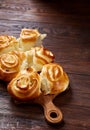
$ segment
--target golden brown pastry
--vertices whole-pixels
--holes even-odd
[[[14,50],[18,50],[19,44],[15,37],[11,36],[1,35],[0,38],[0,55],[6,53],[7,53]]]
[[[16,75],[20,70],[21,64],[25,57],[26,56],[22,53],[15,51],[11,51],[13,52],[8,52],[10,53],[0,55],[0,79],[5,81],[9,81],[16,76]]]
[[[63,70],[61,66],[55,63],[51,63],[44,65],[42,69],[42,71],[40,75],[41,79],[41,81],[42,87],[41,85],[42,90],[44,93],[45,94],[56,94],[60,93],[64,91],[68,88],[69,83],[69,79],[67,75]]]
[[[42,44],[42,40],[46,37],[46,34],[44,34],[38,33],[40,32],[36,29],[27,29],[25,28],[21,30],[20,37],[18,40],[19,42],[19,46],[22,50],[23,51],[27,51],[31,49],[32,47],[39,46]]]
[[[14,37],[12,36],[8,36],[4,35],[0,36],[0,80],[3,80],[11,83],[8,84],[8,90],[11,95],[17,99],[22,101],[26,101],[31,99],[36,98],[41,94],[41,89],[44,94],[56,94],[60,93],[64,91],[68,88],[69,83],[69,79],[67,75],[63,70],[63,69],[59,64],[55,63],[54,62],[54,57],[53,53],[42,46],[42,41],[46,36],[46,34],[42,34],[36,29],[25,29],[25,28],[21,30],[20,38],[18,40]]]
[[[31,50],[33,55],[33,67],[34,67],[36,71],[41,71],[41,70],[43,66],[44,65],[50,63],[54,61],[54,56],[52,52],[46,49],[42,46],[40,47],[36,47]]]
[[[8,91],[12,96],[13,97],[17,100],[22,101],[27,101],[38,97],[41,93],[40,86],[41,88],[41,84],[40,75],[39,77],[38,73],[34,72],[32,68],[30,68],[21,72],[13,79],[12,80],[8,85],[8,88],[7,86]]]

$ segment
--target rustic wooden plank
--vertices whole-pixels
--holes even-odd
[[[22,4],[22,1],[16,2],[18,4],[15,4],[15,1],[13,2],[10,1],[10,3],[8,2],[1,2],[1,6],[0,17],[1,19],[16,20],[24,21],[22,20],[29,21],[34,21],[55,23],[59,24],[62,20],[63,23],[64,21],[70,24],[71,23],[75,23],[75,22],[79,24],[81,24],[81,23],[85,25],[85,21],[89,25],[90,18],[88,14],[90,13],[89,6],[87,2],[86,6],[82,6],[85,4],[78,4],[80,5],[72,3],[71,7],[70,9],[70,5],[68,9],[67,6],[68,8],[67,4],[70,4],[65,1],[65,3],[58,3],[58,1],[57,0],[57,5],[52,2],[49,1],[48,3],[43,2],[39,4],[37,4],[38,2],[35,3],[31,2],[27,3],[29,2],[23,2]],[[28,4],[23,4],[26,3]],[[78,7],[76,6],[78,5]],[[84,8],[84,12],[83,10]],[[22,14],[23,12],[23,16]],[[13,16],[14,14],[14,18]],[[49,16],[50,14],[50,18]],[[8,18],[9,15],[9,19]],[[78,9],[80,10],[77,10]]]
[[[89,130],[90,128],[90,71],[90,11],[89,0],[76,0],[72,1],[68,0],[44,0],[46,1],[38,0],[4,0],[0,2],[0,34],[4,34],[13,35],[19,38],[19,34],[22,28],[26,27],[29,28],[38,28],[41,33],[47,33],[47,37],[44,41],[43,45],[54,53],[55,57],[55,62],[60,63],[68,74],[70,79],[70,89],[67,91],[57,96],[54,101],[55,105],[59,107],[62,111],[64,116],[64,120],[61,125],[57,126],[52,126],[48,125],[44,119],[43,110],[41,106],[34,104],[33,105],[29,104],[15,105],[13,101],[7,91],[6,84],[0,80],[0,130],[23,130],[21,129],[30,130],[48,130],[46,129],[53,130],[59,129],[64,130],[71,130],[69,129],[78,130]]]
[[[73,4],[68,3],[70,2],[66,3],[68,2],[62,3],[56,3],[59,5],[57,5],[52,2],[48,1],[48,3],[41,2],[43,3],[38,3],[34,4],[30,2],[28,5],[26,2],[24,3],[21,2],[20,4],[16,3],[12,2],[14,3],[9,3],[5,2],[4,4],[4,2],[0,2],[0,7],[2,10],[15,11],[15,12],[18,11],[22,12],[27,11],[28,14],[30,12],[34,14],[40,14],[40,12],[42,16],[42,14],[45,15],[49,15],[51,16],[54,15],[52,16],[56,15],[56,17],[58,12],[58,15],[64,15],[62,14],[67,12],[67,16],[73,13],[73,15],[77,14],[78,15],[83,14],[83,15],[87,14],[88,16],[89,12],[90,12],[88,2],[87,5],[85,5],[81,3],[78,4],[77,2],[77,5],[73,3]],[[64,7],[63,9],[61,8]],[[83,9],[84,7],[84,11]]]

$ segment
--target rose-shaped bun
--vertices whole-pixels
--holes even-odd
[[[41,71],[41,70],[43,66],[44,65],[50,63],[54,61],[54,57],[53,53],[42,46],[40,47],[31,48],[33,49],[31,50],[33,55],[33,67],[34,67],[36,71]]]
[[[23,51],[27,51],[31,49],[32,47],[39,46],[42,44],[42,40],[46,37],[46,34],[44,34],[38,33],[40,32],[36,29],[27,29],[25,28],[21,30],[20,37],[18,40],[19,42],[19,46],[22,50]]]
[[[9,52],[14,50],[18,50],[19,44],[15,37],[11,36],[1,35],[0,38],[0,54],[8,53]]]
[[[27,70],[25,70],[21,72],[13,79],[12,80],[8,85],[7,87],[8,91],[12,96],[14,98],[17,100],[22,101],[27,101],[38,97],[41,93],[40,86],[41,88],[41,83],[39,74],[31,70],[33,69],[31,68]]]
[[[25,57],[23,53],[20,53],[16,51],[11,51],[13,52],[8,52],[10,53],[0,55],[0,79],[5,81],[9,81],[16,76],[16,75],[20,70],[21,63]]]
[[[61,66],[55,63],[50,63],[45,65],[44,65],[42,69],[42,71],[40,75],[41,79],[41,81],[42,87],[41,85],[42,90],[44,93],[45,94],[57,94],[62,92],[66,90],[69,84],[69,79],[67,75],[63,70]]]

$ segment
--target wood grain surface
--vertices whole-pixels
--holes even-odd
[[[38,28],[41,33],[47,33],[47,37],[44,41],[43,45],[54,53],[55,57],[55,61],[61,65],[68,74],[70,81],[70,86],[69,90],[59,95],[55,98],[54,103],[58,108],[60,108],[64,116],[64,120],[60,125],[56,126],[51,126],[45,121],[42,106],[35,104],[15,105],[13,101],[7,91],[5,82],[0,81],[0,130],[58,130],[85,130],[90,130],[90,4],[89,0],[71,0],[73,1],[67,0],[0,0],[0,34],[5,34],[12,35],[18,37],[22,28],[26,27],[27,28]]]

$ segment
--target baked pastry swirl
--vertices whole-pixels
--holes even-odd
[[[33,59],[33,67],[34,67],[36,71],[41,71],[41,70],[43,66],[44,65],[49,63],[54,62],[54,57],[53,53],[42,46],[40,47],[36,47],[32,49]]]
[[[18,40],[19,42],[19,46],[23,51],[27,51],[31,49],[32,47],[39,46],[42,44],[42,40],[46,37],[46,34],[44,34],[38,33],[40,32],[36,29],[27,29],[25,28],[21,30],[20,37]]]
[[[12,80],[8,85],[7,90],[8,88],[8,91],[12,96],[13,97],[17,100],[22,101],[27,101],[38,97],[41,93],[40,86],[41,88],[41,82],[39,74],[31,70],[33,69],[31,68],[28,69],[21,72],[13,79]]]
[[[14,50],[18,50],[19,44],[15,37],[12,36],[2,35],[0,37],[0,54],[7,53]]]
[[[65,73],[60,65],[55,63],[50,63],[45,65],[44,65],[42,69],[42,71],[40,75],[41,79],[41,81],[42,87],[41,85],[42,90],[44,93],[45,94],[57,94],[62,92],[66,90],[69,84],[69,79],[66,73]]]
[[[46,36],[46,34],[42,34],[36,29],[27,29],[25,28],[21,30],[20,36],[18,39],[18,41],[15,37],[11,36],[3,36],[5,35],[0,36],[0,80],[3,80],[9,82],[7,88],[9,93],[16,99],[20,101],[28,101],[28,100],[36,98],[42,93],[46,95],[49,94],[58,94],[64,91],[68,88],[69,83],[69,79],[67,75],[63,70],[63,69],[59,64],[55,63],[54,62],[54,56],[52,52],[42,46],[42,41]]]
[[[5,81],[9,81],[16,76],[16,75],[20,70],[21,63],[23,60],[25,58],[23,53],[20,53],[16,51],[11,51],[13,52],[8,52],[10,53],[0,55],[0,79]]]

